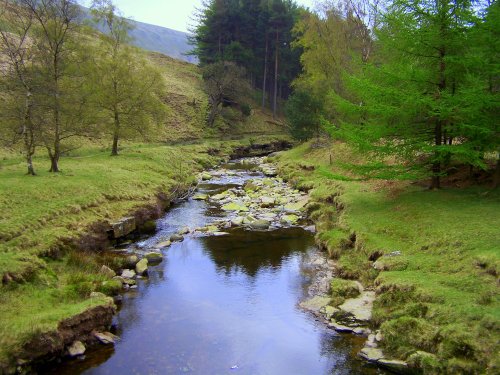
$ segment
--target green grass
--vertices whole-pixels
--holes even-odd
[[[383,330],[385,350],[392,355],[422,366],[426,373],[494,373],[499,370],[498,356],[500,331],[500,300],[498,290],[500,267],[500,193],[479,187],[430,191],[403,181],[357,181],[353,171],[345,170],[346,163],[363,162],[362,157],[339,142],[328,147],[314,150],[307,143],[280,157],[281,172],[299,186],[313,187],[311,194],[316,202],[311,207],[312,217],[318,221],[319,239],[338,262],[339,275],[347,279],[361,279],[363,283],[376,289],[378,295],[374,311],[374,323]],[[380,273],[372,267],[376,258],[384,267]],[[431,352],[435,361],[415,352],[420,351]],[[300,166],[310,162],[316,167],[313,172]],[[401,255],[394,257],[377,257],[400,250]],[[330,165],[330,153],[334,162]]]

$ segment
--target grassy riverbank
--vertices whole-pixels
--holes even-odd
[[[247,146],[255,142],[270,142],[276,138],[269,137],[222,142],[207,141],[196,144],[172,146],[158,145],[131,145],[123,148],[120,157],[109,157],[109,150],[90,147],[82,149],[63,159],[61,163],[63,170],[61,174],[52,174],[41,170],[36,177],[25,177],[21,158],[5,155],[0,171],[0,273],[3,282],[0,288],[0,365],[19,354],[23,345],[38,334],[55,329],[61,320],[82,312],[92,306],[108,302],[102,298],[88,299],[91,292],[98,291],[111,294],[117,287],[105,276],[98,273],[103,264],[111,265],[112,260],[92,252],[101,245],[95,238],[102,229],[97,223],[111,222],[146,207],[155,207],[160,193],[167,199],[194,182],[196,173],[219,162],[237,146]],[[48,164],[44,157],[38,157],[35,163]],[[80,248],[80,252],[75,252],[74,248]],[[88,250],[81,254],[81,248]]]
[[[424,369],[424,373],[495,373],[500,369],[497,355],[500,330],[500,300],[498,290],[498,276],[500,272],[500,193],[479,187],[428,191],[424,187],[400,181],[359,181],[354,172],[345,170],[345,164],[363,160],[360,156],[340,142],[314,150],[307,143],[280,156],[281,173],[300,187],[310,190],[315,203],[310,205],[311,216],[318,224],[318,238],[332,257],[338,259],[338,275],[347,279],[359,279],[377,291],[373,323],[381,328],[383,335],[383,348],[387,353]]]

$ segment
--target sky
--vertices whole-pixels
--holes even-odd
[[[124,17],[147,23],[166,27],[172,29],[182,31],[187,31],[193,25],[192,16],[197,6],[200,7],[202,0],[114,0],[113,2],[121,11]],[[298,4],[312,8],[314,0],[296,0]],[[88,7],[93,2],[90,0],[79,0],[78,2],[83,5]]]

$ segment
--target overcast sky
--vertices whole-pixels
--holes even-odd
[[[119,8],[125,17],[134,19],[134,20],[182,31],[188,31],[189,26],[193,25],[192,19],[192,15],[196,7],[201,5],[202,0],[114,0],[114,4]],[[314,0],[296,0],[297,3],[312,8]],[[90,0],[78,0],[82,5],[89,6],[93,2]]]

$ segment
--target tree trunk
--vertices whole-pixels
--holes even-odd
[[[50,153],[49,156],[51,160],[51,167],[50,172],[57,173],[60,171],[58,165],[59,160],[60,156],[60,104],[59,81],[59,63],[57,57],[54,60],[54,119],[54,128],[53,153]]]
[[[268,43],[269,45],[268,39],[267,32],[266,35],[265,51],[264,70],[263,78],[262,93],[262,107],[263,111],[265,109],[266,97],[267,76],[268,52]]]
[[[432,165],[432,179],[430,189],[435,190],[440,189],[441,185],[440,177],[442,169],[441,168],[441,151],[439,149],[443,142],[443,119],[436,119],[434,131],[434,142],[437,149],[434,154],[434,161]],[[440,55],[439,64],[439,69],[440,79],[438,85],[439,93],[438,99],[439,101],[443,92],[446,88],[446,74],[445,56],[446,54],[444,46],[439,51]]]
[[[279,51],[279,32],[280,31],[276,30],[276,43],[275,64],[275,68],[274,87],[274,91],[273,96],[274,94],[273,103],[273,118],[277,118],[277,99],[278,79],[278,69],[279,65],[278,61]]]
[[[115,109],[114,121],[113,140],[111,156],[118,156],[118,145],[119,139],[120,121],[118,112]]]
[[[58,165],[59,157],[56,152],[51,152],[53,151],[49,150],[49,156],[51,163],[51,167],[49,171],[55,173],[61,172],[60,171]]]
[[[493,177],[493,189],[497,189],[500,185],[500,150],[497,154],[497,161],[496,166]]]
[[[28,171],[27,174],[32,176],[36,175],[33,164],[32,157],[35,152],[35,143],[33,131],[33,126],[31,116],[31,110],[32,106],[31,97],[32,95],[29,89],[26,95],[25,114],[23,128],[24,141],[25,149],[25,153]]]

